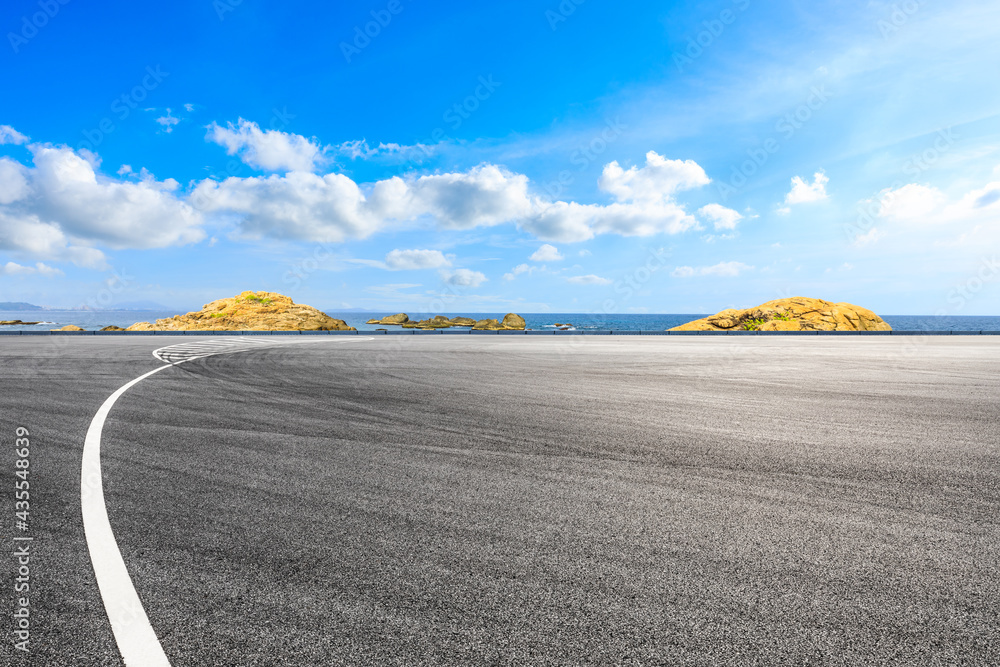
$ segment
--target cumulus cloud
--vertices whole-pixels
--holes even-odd
[[[646,164],[643,168],[634,167],[624,171],[617,161],[606,165],[598,182],[599,188],[615,197],[617,201],[609,205],[581,204],[574,202],[538,202],[538,211],[520,223],[523,228],[543,240],[562,242],[578,242],[588,240],[599,234],[616,234],[624,236],[650,236],[662,233],[675,234],[697,227],[698,221],[672,198],[675,193],[709,184],[710,180],[702,168],[693,161],[669,160],[651,150],[646,156]]]
[[[0,158],[0,249],[37,259],[69,262],[89,268],[105,268],[104,252],[93,246],[101,244],[116,248],[157,248],[194,242],[203,238],[203,217],[177,193],[180,184],[171,179],[160,181],[143,169],[136,181],[124,181],[102,175],[97,170],[100,161],[93,154],[60,146],[34,143],[27,146],[33,157],[33,166],[27,166],[6,158]]]
[[[702,169],[693,162],[671,161],[650,152],[646,167],[624,170],[614,162],[606,167],[601,186],[621,198],[636,198],[605,205],[546,200],[531,193],[528,177],[492,164],[482,164],[466,171],[392,178],[362,185],[341,174],[318,175],[301,171],[263,177],[231,178],[221,182],[206,179],[197,186],[192,198],[201,210],[234,214],[243,233],[251,237],[265,236],[330,242],[364,237],[397,223],[432,222],[440,229],[464,229],[513,223],[544,241],[581,242],[602,233],[645,237],[661,233],[676,234],[698,226],[697,219],[671,198],[674,192],[708,182]]]
[[[483,273],[466,269],[457,269],[454,271],[441,271],[441,277],[446,283],[457,287],[463,287],[476,288],[488,280]]]
[[[821,171],[815,173],[813,183],[806,183],[802,177],[796,176],[791,179],[792,189],[786,196],[784,201],[785,206],[778,211],[784,214],[789,213],[792,205],[822,201],[827,199],[826,185],[830,179]]]
[[[8,158],[0,158],[0,205],[11,203],[25,198],[30,191],[28,179],[28,170],[21,164]]]
[[[699,226],[696,218],[672,198],[678,192],[708,183],[704,171],[693,161],[669,160],[650,151],[643,166],[624,169],[616,161],[605,166],[598,186],[616,200],[607,205],[548,200],[532,189],[528,177],[488,163],[462,171],[398,177],[362,184],[340,173],[314,173],[325,160],[327,149],[301,136],[261,128],[242,118],[235,124],[209,126],[207,137],[254,167],[282,173],[197,182],[186,197],[174,179],[159,180],[147,171],[123,166],[115,179],[101,174],[98,156],[59,145],[29,144],[35,164],[31,166],[0,157],[0,248],[33,254],[32,259],[71,261],[85,266],[103,266],[105,257],[95,246],[104,245],[115,248],[158,248],[195,242],[205,238],[204,228],[210,221],[233,226],[243,237],[334,242],[366,238],[377,232],[400,226],[432,225],[439,229],[462,230],[513,223],[543,241],[576,243],[604,233],[631,236],[676,234]],[[391,269],[449,267],[451,261],[437,250],[395,250],[382,261],[356,260]],[[737,213],[712,205],[702,208],[702,216],[723,225],[735,224]],[[548,242],[532,255],[532,261],[558,261],[563,255]],[[376,150],[360,143],[352,148],[360,154],[397,150],[397,146],[381,144]],[[476,272],[449,271],[447,280],[476,282]],[[28,139],[5,125],[0,135],[7,144]]]
[[[36,263],[34,267],[21,265],[14,262],[8,262],[4,265],[0,265],[0,274],[5,275],[41,275],[47,277],[61,276],[64,275],[62,271],[40,262]]]
[[[698,212],[702,217],[713,223],[716,230],[733,230],[744,217],[736,211],[715,203],[701,207]]]
[[[672,160],[665,158],[654,151],[649,151],[646,155],[646,165],[641,168],[634,166],[624,171],[616,160],[606,165],[598,182],[599,187],[604,191],[610,193],[620,202],[634,201],[639,202],[662,202],[676,192],[706,185],[711,182],[701,167],[692,160]]]
[[[531,255],[529,259],[536,262],[553,262],[562,260],[563,256],[559,252],[557,248],[549,244],[545,244],[540,247]]]
[[[519,223],[522,228],[543,240],[567,243],[586,241],[600,234],[618,234],[624,236],[650,236],[662,233],[675,234],[697,227],[697,220],[685,211],[683,207],[673,202],[647,203],[615,203],[605,206],[562,201],[542,207],[539,212]]]
[[[512,173],[500,167],[487,164],[474,168],[467,172],[421,176],[410,185],[414,213],[428,215],[436,219],[440,226],[449,229],[468,229],[480,226],[490,226],[513,221],[527,214],[532,209],[528,194],[528,180],[526,176]]]
[[[407,270],[441,268],[452,264],[439,250],[423,250],[419,249],[405,250],[394,249],[385,256],[385,266],[391,270]]]
[[[671,274],[674,277],[684,278],[698,276],[735,277],[746,271],[751,270],[755,267],[736,261],[722,262],[715,265],[703,267],[680,266],[675,268]]]
[[[166,115],[156,118],[156,122],[162,126],[165,133],[171,133],[173,130],[173,126],[177,125],[180,121],[180,119],[172,115],[171,108],[166,108]]]
[[[894,190],[890,189],[879,194],[879,203],[878,216],[891,221],[900,221],[921,224],[937,222],[941,222],[943,217],[941,214],[948,199],[946,195],[937,188],[916,184],[908,184]]]
[[[503,279],[507,281],[513,280],[519,275],[524,274],[522,273],[532,274],[536,267],[530,266],[527,264],[521,264],[514,267],[510,272],[503,274]]]
[[[339,174],[318,175],[300,172],[265,177],[231,178],[221,182],[207,180],[200,183],[193,194],[193,200],[205,210],[235,213],[239,216],[241,230],[250,237],[271,236],[281,238],[337,242],[352,238],[364,238],[396,221],[412,221],[427,216],[444,229],[467,229],[513,221],[530,210],[526,178],[492,165],[484,165],[465,172],[430,175],[405,179],[395,177],[362,187],[346,176]]]
[[[240,118],[237,124],[229,123],[223,127],[214,122],[208,127],[207,140],[224,147],[229,155],[238,155],[243,162],[256,169],[274,172],[311,172],[324,162],[323,150],[319,145],[300,135],[282,132],[277,130],[261,130],[257,123]]]
[[[994,181],[954,198],[935,187],[915,183],[881,191],[877,197],[861,202],[862,208],[872,214],[879,224],[870,228],[866,233],[856,235],[853,240],[854,245],[861,246],[871,244],[890,233],[895,234],[917,230],[929,231],[936,228],[939,232],[954,233],[956,242],[995,243],[998,237],[995,222],[1000,214],[1000,181]]]
[[[107,268],[105,256],[101,251],[95,248],[77,245],[55,224],[43,222],[35,215],[29,213],[15,214],[7,212],[0,206],[0,249],[35,258],[43,258],[56,261],[68,261],[81,267],[100,269]]]
[[[567,278],[567,282],[582,285],[609,285],[614,281],[596,275],[590,274],[588,275],[576,276]]]
[[[29,140],[29,138],[8,125],[0,125],[0,145],[10,144],[19,145],[26,144]]]
[[[29,171],[33,195],[24,206],[41,219],[56,224],[71,237],[104,243],[117,248],[155,248],[192,243],[204,238],[202,215],[176,194],[179,184],[173,179],[158,181],[145,170],[139,182],[124,182],[97,174],[93,164],[69,148],[31,144],[35,167]]]

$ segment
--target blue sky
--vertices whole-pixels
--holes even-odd
[[[709,312],[795,295],[853,302],[884,314],[1000,314],[1000,74],[1000,4],[978,3],[718,0],[714,2],[527,1],[489,4],[403,0],[344,3],[266,3],[261,0],[84,3],[79,0],[11,1],[1,8],[0,82],[0,299],[69,307],[149,300],[184,309],[247,289],[274,290],[323,309],[357,308],[413,312]]]

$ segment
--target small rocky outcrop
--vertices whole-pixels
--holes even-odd
[[[740,310],[726,309],[712,316],[674,327],[671,331],[721,331],[738,330],[761,331],[891,331],[891,326],[871,311],[849,303],[835,303],[813,298],[794,297],[767,302],[754,308]]]
[[[435,329],[450,328],[458,325],[450,319],[441,315],[417,322],[410,321],[402,323],[402,328]]]
[[[456,327],[468,327],[478,330],[523,330],[525,326],[525,320],[517,314],[509,313],[500,321],[495,319],[477,320],[462,316],[450,318],[440,315],[417,321],[412,321],[404,312],[396,315],[368,320],[368,324],[389,325],[395,325],[410,329],[432,330]]]
[[[125,331],[126,329],[119,327],[115,325],[110,325],[102,328],[100,331]]]
[[[473,328],[475,330],[525,330],[525,319],[515,313],[509,313],[500,321],[493,319],[487,319],[478,321]]]
[[[42,322],[27,322],[19,320],[0,320],[0,326],[7,325],[36,325]]]
[[[280,294],[262,291],[246,291],[234,297],[217,300],[205,305],[202,310],[158,320],[154,323],[138,322],[128,327],[128,331],[149,331],[231,330],[284,331],[293,330],[316,331],[333,331],[356,330],[341,320],[333,318],[310,306],[294,303],[291,298]]]
[[[409,322],[408,314],[403,313],[384,317],[381,319],[371,319],[366,322],[370,325],[374,324],[381,325],[401,325]]]
[[[73,332],[85,331],[85,329],[76,325],[69,324],[65,326],[58,329],[51,329],[51,331],[75,331]]]

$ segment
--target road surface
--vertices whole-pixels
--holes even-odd
[[[839,338],[333,336],[302,344],[262,337],[250,350],[193,359],[156,373],[124,392],[108,414],[101,440],[102,487],[116,545],[163,653],[173,665],[984,665],[1000,663],[1000,339],[987,337]],[[165,364],[151,352],[192,338],[159,337],[0,338],[0,438],[8,452],[2,471],[5,553],[14,535],[14,430],[20,425],[31,432],[31,653],[26,656],[6,640],[0,663],[50,665],[123,665],[97,582],[81,515],[81,462],[86,433],[103,402],[124,384]],[[9,592],[17,565],[7,557]]]

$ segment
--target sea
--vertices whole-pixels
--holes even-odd
[[[565,329],[569,330],[662,331],[708,315],[704,314],[594,314],[572,313],[522,313],[528,329],[544,330]],[[0,311],[0,320],[17,320],[40,323],[33,325],[10,325],[0,326],[1,331],[22,330],[44,331],[72,324],[87,330],[98,330],[109,325],[125,327],[140,321],[151,321],[185,313],[178,311],[80,311],[40,310],[36,311]],[[953,316],[889,315],[882,318],[897,331],[1000,331],[1000,316]],[[325,312],[362,331],[393,327],[366,324],[369,319],[382,317],[394,313],[354,312],[340,312],[330,310]],[[464,316],[479,319],[491,318],[502,319],[505,313],[467,313],[440,313],[449,317]],[[413,319],[431,317],[426,314],[412,313]]]

